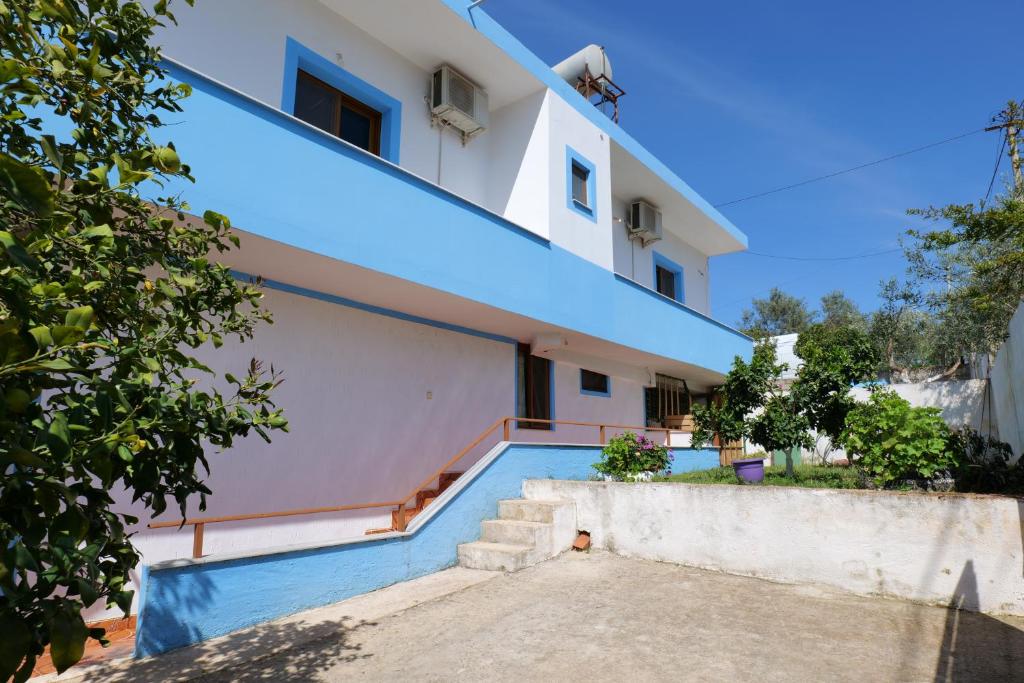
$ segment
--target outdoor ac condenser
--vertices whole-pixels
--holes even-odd
[[[631,239],[640,239],[644,246],[652,242],[662,239],[663,232],[662,225],[662,215],[659,209],[645,200],[639,199],[631,203],[628,226]]]
[[[434,72],[431,82],[431,115],[436,120],[440,120],[462,132],[463,142],[485,131],[489,123],[488,110],[488,98],[485,91],[447,65],[442,65]]]

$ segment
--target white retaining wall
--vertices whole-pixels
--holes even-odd
[[[746,487],[725,485],[641,484],[531,480],[523,483],[526,499],[570,499],[576,501],[578,528],[589,531],[594,545],[625,556],[658,560],[789,583],[823,584],[861,595],[880,595],[939,604],[958,604],[969,610],[1024,616],[1024,500],[995,496],[799,489],[783,487]]]
[[[999,425],[1000,439],[1010,444],[1016,457],[1020,458],[1024,451],[1024,302],[1021,303],[1012,319],[1009,328],[1009,335],[997,354],[990,373],[993,410]]]
[[[965,426],[973,428],[983,435],[990,435],[1007,440],[1002,434],[1003,428],[992,401],[987,397],[988,381],[979,379],[933,382],[911,383],[887,385],[884,389],[893,391],[908,401],[912,406],[940,408],[942,419],[955,430]],[[847,459],[848,455],[840,448],[834,448],[828,436],[818,435],[814,449],[803,449],[802,456],[804,461],[812,463]],[[866,402],[871,394],[867,388],[858,387],[851,390],[850,395],[859,402]],[[993,387],[996,381],[993,374]]]

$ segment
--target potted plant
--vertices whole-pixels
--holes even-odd
[[[759,483],[763,482],[765,473],[764,468],[765,453],[756,453],[737,460],[733,460],[731,463],[738,479],[743,482],[748,483]]]
[[[647,437],[627,431],[620,435],[614,436],[602,450],[602,460],[592,466],[609,481],[650,481],[655,474],[662,473],[671,474],[670,468],[673,457],[666,446],[656,444]]]

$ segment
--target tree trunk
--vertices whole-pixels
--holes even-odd
[[[792,447],[786,451],[786,477],[791,479],[794,478],[794,466],[792,452]]]

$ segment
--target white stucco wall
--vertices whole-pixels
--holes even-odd
[[[823,584],[861,595],[881,595],[947,605],[955,599],[967,610],[1024,615],[1024,537],[1024,502],[1013,498],[992,496],[800,489],[788,487],[754,487],[670,484],[628,484],[532,480],[524,482],[524,496],[533,499],[568,499],[576,502],[578,528],[590,531],[593,545],[627,556],[670,562],[791,583]]]
[[[550,230],[550,237],[553,242],[612,271],[613,265],[611,237],[612,216],[611,195],[610,144],[606,135],[560,97],[549,95],[548,100],[549,124]],[[596,174],[595,193],[592,203],[596,209],[596,222],[569,208],[568,201],[566,145],[570,147],[593,165]]]
[[[949,381],[895,384],[884,387],[893,391],[908,401],[912,406],[940,408],[942,419],[953,429],[971,427],[983,435],[1003,438],[1001,428],[988,395],[988,382],[984,380],[953,380]],[[816,438],[816,446],[813,450],[803,449],[804,461],[814,462],[847,459],[848,455],[842,448],[833,448],[828,437],[821,435]],[[858,387],[851,390],[850,395],[856,400],[862,402],[867,401],[870,394],[869,388]]]
[[[1015,456],[1019,459],[1024,453],[1024,302],[1021,303],[1012,319],[1009,328],[1009,336],[998,351],[990,372],[993,410],[998,422],[1000,438],[1011,445]]]
[[[441,185],[472,201],[486,206],[489,157],[488,133],[464,147],[455,133],[431,128],[425,97],[429,91],[429,73],[317,1],[285,2],[278,0],[218,0],[176,10],[179,25],[159,31],[157,37],[166,55],[279,109],[284,79],[295,77],[284,73],[286,40],[288,36],[402,102],[400,166],[433,182],[438,182],[439,152]]]
[[[684,273],[684,304],[706,315],[710,315],[709,282],[709,264],[706,256],[671,232],[666,228],[663,239],[643,247],[639,241],[629,240],[625,221],[629,212],[629,203],[633,198],[612,197],[614,220],[612,227],[614,271],[654,290],[654,252],[658,253],[683,267]]]
[[[491,130],[476,142],[489,145],[491,156],[488,169],[487,206],[511,221],[525,227],[546,238],[550,237],[551,213],[549,209],[553,181],[548,161],[550,138],[549,101],[552,96],[549,90],[524,98],[491,113]]]

